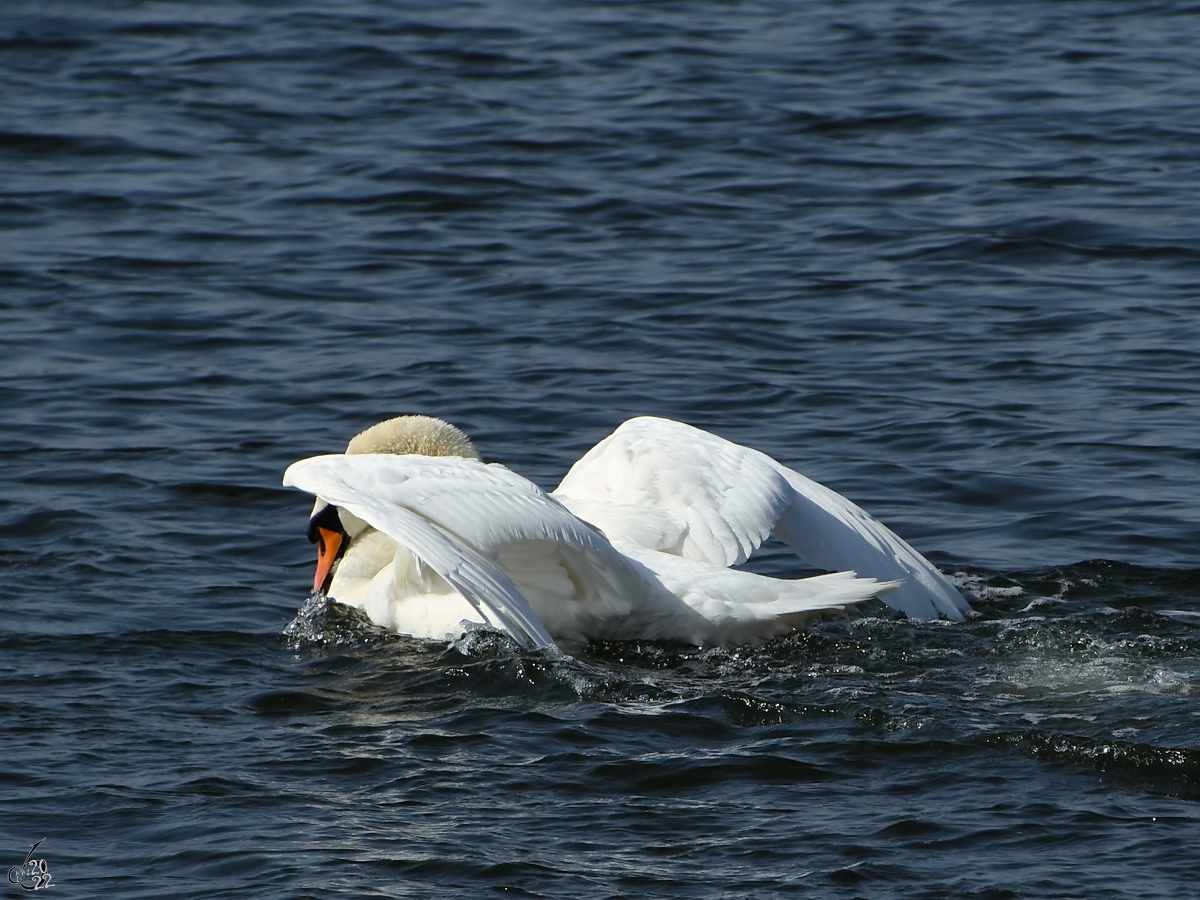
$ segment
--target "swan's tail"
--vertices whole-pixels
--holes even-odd
[[[742,570],[725,568],[671,554],[647,550],[633,545],[619,544],[618,549],[651,570],[664,587],[707,620],[711,627],[710,640],[715,643],[730,644],[751,640],[763,640],[791,630],[813,616],[842,612],[848,607],[879,596],[899,586],[899,581],[880,582],[873,578],[859,578],[853,571],[839,572],[801,579],[778,579]]]

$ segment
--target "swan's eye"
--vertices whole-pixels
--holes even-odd
[[[318,543],[320,539],[319,529],[323,528],[334,532],[345,533],[336,507],[328,505],[309,520],[307,531],[307,536],[310,543]]]

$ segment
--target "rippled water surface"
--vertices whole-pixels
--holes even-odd
[[[1194,891],[1200,835],[1200,426],[1200,8],[1181,3],[621,3],[14,3],[0,17],[0,351],[4,409],[0,645],[0,869],[19,864],[37,839],[60,897],[428,897],[445,893],[561,898],[1178,898]],[[311,576],[306,497],[278,487],[288,462],[341,447],[361,427],[405,411],[441,415],[469,431],[487,455],[552,488],[573,460],[629,415],[679,418],[767,452],[862,503],[955,577],[980,615],[962,625],[911,623],[877,605],[755,649],[706,649],[657,643],[596,645],[571,658],[523,654],[499,637],[475,633],[447,648],[380,632],[337,607],[303,606]],[[759,570],[791,575],[796,561],[773,549]]]

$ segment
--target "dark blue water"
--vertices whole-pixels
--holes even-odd
[[[38,838],[58,897],[568,897],[1173,898],[1190,896],[1200,872],[1200,491],[1200,7],[1179,3],[626,3],[9,2],[0,16],[0,457],[0,609],[0,869],[19,864]],[[981,615],[962,626],[906,622],[879,605],[756,649],[718,651],[663,644],[603,645],[557,661],[483,635],[449,648],[386,635],[330,608],[288,627],[309,590],[308,499],[278,486],[288,462],[340,447],[363,426],[408,411],[440,415],[469,431],[485,454],[551,488],[583,451],[632,414],[672,416],[761,449],[862,503],[955,577]],[[763,571],[792,573],[788,556],[768,551]]]

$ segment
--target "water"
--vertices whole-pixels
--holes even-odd
[[[37,839],[61,897],[429,897],[449,891],[538,897],[1103,898],[1187,896],[1195,881],[1200,791],[1200,603],[1197,404],[1200,379],[1200,15],[1173,3],[813,3],[279,3],[9,3],[0,22],[0,367],[4,398],[0,679],[4,867],[19,864]],[[960,581],[980,616],[962,626],[905,622],[879,605],[753,650],[613,643],[559,661],[477,634],[450,648],[383,634],[334,609],[309,610],[287,635],[312,578],[306,498],[278,486],[291,460],[338,449],[361,427],[405,411],[439,414],[469,431],[484,452],[550,488],[584,450],[631,414],[675,417],[761,449],[864,504]],[[796,564],[777,548],[758,561],[762,572],[792,574]]]

